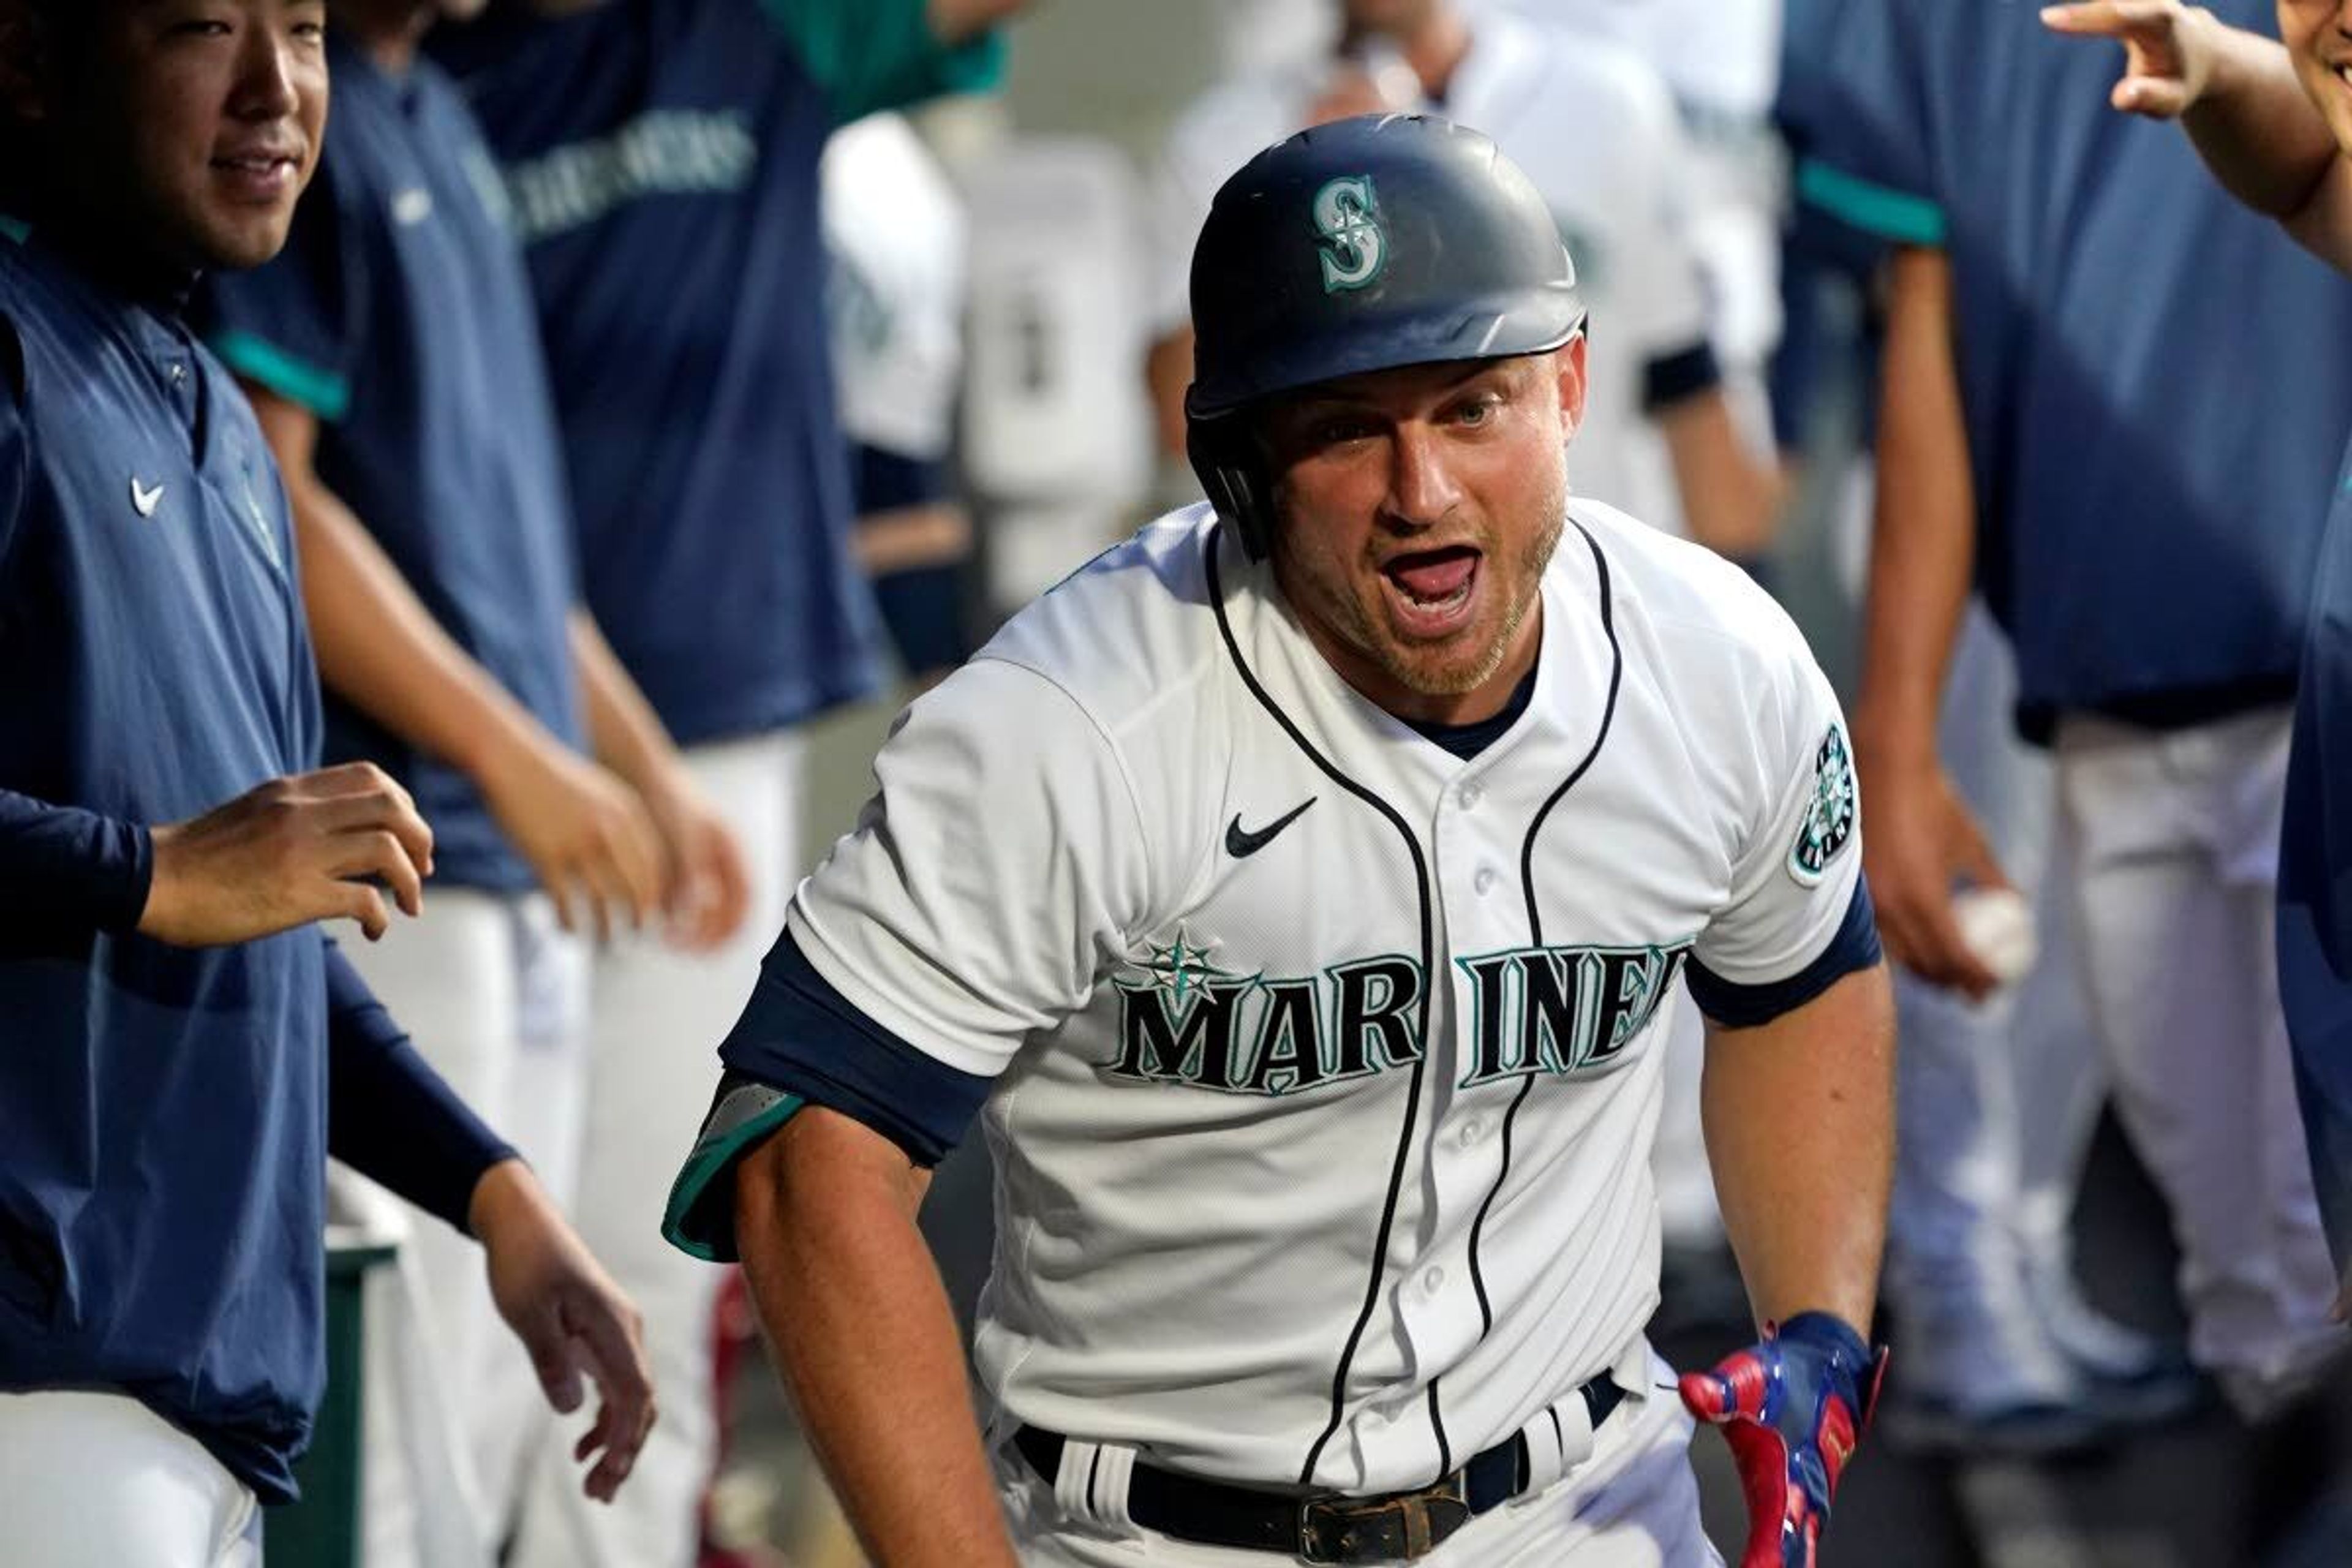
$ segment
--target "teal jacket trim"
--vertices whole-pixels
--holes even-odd
[[[226,330],[210,339],[210,347],[233,371],[305,407],[323,420],[334,423],[349,413],[352,393],[346,379],[292,357],[270,342],[244,331]]]
[[[705,1262],[738,1262],[732,1177],[736,1163],[803,1107],[803,1099],[761,1085],[741,1085],[726,1095],[713,1110],[672,1186],[662,1226],[663,1237],[680,1250]]]
[[[1924,197],[1886,187],[1810,159],[1800,163],[1796,184],[1800,199],[1864,232],[1901,244],[1940,248],[1948,242],[1948,226],[1946,214],[1937,204]]]

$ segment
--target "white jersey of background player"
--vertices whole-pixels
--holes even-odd
[[[1359,37],[1350,58],[1285,64],[1222,82],[1191,104],[1171,129],[1148,203],[1159,271],[1152,291],[1163,446],[1181,452],[1181,395],[1189,361],[1172,351],[1190,332],[1185,289],[1192,240],[1223,177],[1253,153],[1329,112],[1357,112],[1367,88],[1402,110],[1427,106],[1491,136],[1538,185],[1570,251],[1593,318],[1591,399],[1572,476],[1577,490],[1745,559],[1768,544],[1778,494],[1769,467],[1738,437],[1725,399],[1689,187],[1695,163],[1666,83],[1631,47],[1544,26],[1495,5],[1461,7],[1452,0],[1349,0],[1339,8]]]
[[[1747,1463],[1766,1536],[1817,1518],[1867,1408],[1869,1315],[1890,1125],[1885,983],[1858,871],[1858,812],[1838,706],[1793,626],[1735,566],[1567,492],[1560,451],[1584,400],[1574,279],[1537,192],[1480,136],[1441,121],[1379,115],[1328,126],[1267,152],[1230,182],[1201,245],[1194,457],[1220,501],[1174,513],[1050,592],[906,716],[876,763],[880,794],[796,900],[756,997],[721,1050],[730,1077],[671,1205],[672,1236],[714,1254],[738,1244],[815,1441],[877,1560],[1010,1563],[936,1283],[910,1237],[919,1177],[983,1105],[998,1170],[1000,1244],[974,1350],[994,1411],[996,1484],[1030,1563],[1197,1563],[1206,1512],[1166,1500],[1176,1475],[1297,1531],[1349,1502],[1465,1479],[1474,1512],[1537,1492],[1550,1500],[1471,1521],[1443,1563],[1708,1561],[1685,1459],[1689,1424],[1641,1332],[1656,1300],[1657,1221],[1648,1169],[1664,1037],[1686,972],[1713,1018],[1717,1175],[1771,1338],[1683,1392],[1719,1419],[1733,1388],[1786,1387]]]

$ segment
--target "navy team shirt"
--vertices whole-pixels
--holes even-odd
[[[463,98],[425,61],[397,80],[340,32],[328,44],[336,95],[319,173],[300,205],[285,252],[262,269],[209,279],[197,307],[210,345],[235,371],[317,415],[321,424],[314,464],[320,479],[365,524],[443,629],[557,737],[577,747],[583,737],[566,621],[578,592],[569,501],[529,286],[504,216],[503,191]],[[507,892],[534,886],[531,870],[504,838],[471,781],[446,763],[415,751],[331,697],[328,708],[328,756],[373,760],[404,781],[436,833],[436,882]]]
[[[136,934],[152,869],[149,825],[191,818],[266,781],[315,765],[320,715],[284,494],[252,412],[227,373],[199,347],[163,293],[96,282],[106,268],[10,222],[0,247],[0,1390],[110,1387],[131,1394],[194,1436],[267,1501],[286,1500],[322,1384],[323,1167],[331,1151],[459,1225],[478,1173],[509,1152],[450,1098],[314,926],[231,947],[179,950]]]
[[[2352,360],[2314,346],[2352,342],[2352,289],[2220,189],[2178,128],[2116,113],[2109,105],[2116,50],[2048,33],[2032,5],[1990,0],[1878,0],[1841,6],[1811,152],[1797,174],[1801,201],[1885,239],[1947,248],[1954,269],[1958,365],[1979,505],[1979,586],[2018,657],[2022,731],[2042,740],[2058,712],[2084,710],[2156,727],[2194,723],[2288,697],[2294,691],[2307,596],[2338,457],[2352,416]],[[2273,26],[2269,0],[2213,0],[2224,22],[2267,33]]]
[[[883,666],[875,604],[849,550],[851,481],[828,356],[818,165],[832,129],[868,111],[992,80],[1001,53],[991,36],[950,50],[932,40],[922,0],[611,0],[569,15],[541,18],[508,5],[471,26],[437,29],[430,47],[461,79],[504,167],[541,312],[572,481],[587,601],[613,646],[676,738],[686,744],[772,730],[876,689]]]

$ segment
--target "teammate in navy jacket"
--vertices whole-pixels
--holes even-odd
[[[256,1562],[256,1501],[285,1500],[321,1388],[323,1163],[330,1151],[485,1242],[494,1289],[556,1404],[576,1405],[583,1369],[606,1394],[589,1490],[608,1497],[626,1474],[653,1415],[634,1314],[507,1147],[449,1095],[312,921],[343,916],[381,935],[391,901],[415,914],[433,841],[404,790],[365,764],[315,773],[320,713],[283,492],[249,407],[178,314],[200,268],[257,265],[276,251],[313,162],[327,97],[319,0],[221,0],[204,5],[21,0],[0,9],[0,84],[8,100],[9,242],[0,246],[0,657],[13,671],[0,700],[0,1004],[10,1030],[0,1061],[0,1507],[12,1568],[99,1561],[135,1568]]]
[[[2126,47],[2126,67],[2110,97],[2116,109],[2160,119],[2180,118],[2208,166],[2234,196],[2279,222],[2294,239],[2341,271],[2352,274],[2352,8],[2334,0],[2281,0],[2276,9],[2284,45],[2168,0],[2053,7],[2044,18],[2060,30],[2115,37]],[[2336,488],[2306,624],[2280,858],[2278,941],[2282,994],[2294,1051],[2296,1083],[2322,1210],[2346,1288],[2334,1308],[2339,1320],[2352,1314],[2352,794],[2342,778],[2352,753],[2352,465]],[[2272,363],[2249,364],[2254,374],[2270,374]]]

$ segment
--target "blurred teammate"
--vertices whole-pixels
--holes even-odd
[[[829,258],[829,312],[843,428],[851,444],[856,553],[870,579],[903,673],[920,683],[935,681],[970,653],[965,592],[973,543],[971,517],[953,493],[950,458],[961,383],[968,234],[962,205],[943,170],[903,116],[883,112],[839,129],[826,145],[822,169],[824,221]]]
[[[551,367],[587,603],[742,845],[747,871],[732,941],[690,957],[644,941],[620,943],[597,969],[593,1030],[594,1071],[578,1213],[596,1245],[646,1310],[656,1367],[674,1398],[625,1508],[593,1519],[572,1503],[551,1453],[511,1560],[522,1568],[656,1567],[686,1562],[715,1442],[706,1398],[714,1273],[667,1250],[658,1237],[663,1172],[705,1106],[690,1054],[724,1031],[749,994],[792,879],[800,874],[801,723],[877,689],[881,665],[874,603],[849,545],[852,496],[828,354],[818,167],[834,128],[869,111],[994,80],[1002,51],[983,27],[1015,6],[1005,0],[610,0],[605,5],[508,0],[477,24],[435,40],[463,80],[504,172]]]
[[[2334,0],[2279,0],[2275,12],[2284,45],[2224,23],[2213,13],[2155,0],[2053,7],[2044,17],[2060,30],[2115,37],[2126,46],[2126,66],[2110,98],[2117,108],[2159,119],[2179,118],[2204,161],[2228,190],[2342,272],[2352,273],[2352,9]],[[2336,1315],[2352,1314],[2352,784],[2345,771],[2352,751],[2352,468],[2338,486],[2316,574],[2303,658],[2280,855],[2279,975],[2295,1055],[2297,1084],[2323,1212],[2347,1285]]]
[[[339,86],[316,184],[298,212],[284,255],[257,271],[209,280],[201,312],[215,349],[245,379],[286,479],[306,563],[305,595],[328,689],[330,752],[379,761],[415,794],[437,829],[434,912],[362,956],[361,965],[468,1102],[500,1119],[551,1190],[568,1201],[581,1158],[586,1080],[587,952],[575,933],[653,917],[668,890],[742,877],[726,836],[577,601],[579,570],[533,310],[490,163],[460,97],[415,46],[440,9],[436,0],[338,0],[326,48]],[[527,1468],[553,1435],[512,1368],[493,1355],[491,1303],[452,1239],[427,1231],[415,1238],[446,1388],[466,1428],[487,1541],[505,1533]],[[380,1562],[409,1529],[382,1491],[371,1524]],[[686,921],[711,918],[672,899]]]
[[[320,719],[287,504],[260,429],[232,380],[179,319],[199,268],[256,266],[276,252],[317,158],[328,90],[323,7],[313,0],[222,0],[199,14],[121,0],[0,5],[0,87],[6,94],[7,243],[0,246],[0,650],[13,674],[0,700],[0,1005],[11,1042],[0,1055],[0,1552],[13,1568],[207,1568],[259,1562],[257,1501],[287,1500],[323,1381],[321,1254],[324,1158],[330,1151],[486,1245],[493,1295],[559,1406],[576,1405],[583,1370],[604,1388],[589,1491],[608,1498],[625,1475],[653,1413],[631,1310],[563,1224],[534,1175],[429,1070],[315,921],[350,917],[381,939],[391,902],[415,916],[437,850],[407,791],[366,764],[314,772]]]
[[[1825,116],[1809,197],[1897,242],[1880,443],[1881,501],[1856,741],[1875,820],[1870,869],[1890,951],[1926,978],[1981,995],[1992,977],[1959,937],[1950,909],[1955,884],[2003,879],[1939,760],[1934,726],[1950,646],[1972,571],[2017,654],[2020,730],[2053,749],[2068,902],[2116,1108],[2171,1208],[2194,1353],[2246,1415],[2263,1415],[2306,1385],[2339,1347],[2324,1317],[2332,1282],[2301,1143],[2270,950],[2276,838],[2302,607],[2335,456],[2352,409],[2352,366],[2297,351],[2315,335],[2352,328],[2352,296],[2214,193],[2175,137],[2115,122],[2101,106],[2105,62],[2012,10],[1893,1],[1849,7],[1837,37],[1839,113]],[[2242,390],[2211,359],[2225,341],[2232,363],[2262,363],[2294,384],[2251,419]]]

